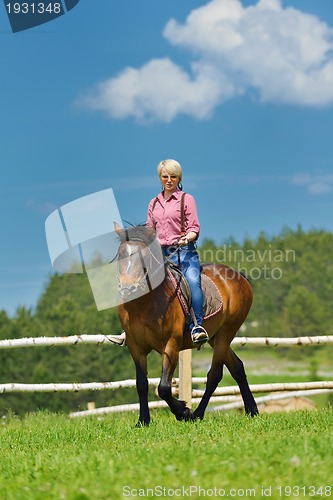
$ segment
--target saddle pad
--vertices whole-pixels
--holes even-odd
[[[219,290],[212,280],[207,276],[201,272],[201,284],[204,297],[203,312],[203,318],[207,319],[213,316],[223,309],[223,300]],[[167,271],[172,283],[185,315],[189,317],[190,313],[191,295],[189,286],[187,281],[180,271],[178,267],[174,266],[167,266]]]
[[[201,284],[204,297],[203,315],[204,319],[206,319],[213,316],[223,309],[223,300],[221,294],[219,290],[215,284],[209,277],[202,273],[201,276]]]

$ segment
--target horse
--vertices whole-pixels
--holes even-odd
[[[150,415],[148,400],[147,355],[154,350],[162,356],[162,371],[157,393],[168,405],[178,421],[203,420],[209,400],[222,378],[224,364],[239,386],[246,415],[253,416],[258,414],[257,406],[249,387],[243,363],[230,346],[237,332],[247,316],[253,300],[252,288],[248,280],[242,275],[224,264],[210,264],[202,265],[203,272],[214,282],[223,299],[223,307],[221,311],[204,321],[203,325],[209,335],[209,343],[213,350],[211,366],[207,375],[206,387],[202,399],[193,413],[186,403],[172,396],[172,381],[181,350],[197,348],[192,342],[189,329],[186,325],[186,317],[168,273],[156,288],[152,288],[149,282],[147,266],[143,262],[142,254],[155,239],[155,230],[146,226],[133,226],[130,230],[124,229],[115,223],[114,226],[120,240],[118,251],[118,288],[121,296],[125,297],[146,285],[146,291],[133,300],[121,301],[118,305],[118,316],[126,335],[126,343],[135,365],[136,373],[136,382],[140,411],[137,426],[150,424]],[[161,266],[168,266],[165,256]]]

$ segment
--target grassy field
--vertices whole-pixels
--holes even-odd
[[[110,415],[99,417],[72,419],[63,414],[54,414],[43,411],[25,415],[21,418],[11,415],[1,417],[0,500],[17,500],[62,499],[66,500],[142,498],[299,498],[333,498],[333,469],[332,465],[333,423],[332,395],[324,395],[314,398],[319,410],[284,414],[264,414],[251,420],[238,413],[208,413],[203,422],[185,423],[176,421],[168,410],[157,410],[152,413],[153,421],[149,428],[135,428],[137,413]],[[302,352],[297,348],[289,350],[239,348],[235,351],[244,361],[250,383],[288,382],[332,379],[332,358],[333,346]],[[193,352],[193,376],[205,376],[210,363],[212,350],[206,348]],[[226,369],[222,385],[235,384]]]
[[[58,499],[82,500],[88,499],[157,498],[219,498],[223,497],[242,498],[333,498],[332,450],[333,446],[333,408],[326,408],[315,411],[265,415],[250,419],[238,414],[208,414],[204,421],[192,423],[177,422],[167,410],[153,411],[153,421],[149,428],[135,428],[137,414],[70,419],[65,415],[58,415],[42,412],[27,415],[22,418],[11,416],[3,418],[1,427],[0,496],[2,500]]]

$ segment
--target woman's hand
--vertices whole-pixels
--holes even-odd
[[[197,233],[196,233],[193,231],[192,231],[187,234],[187,235],[179,237],[178,244],[182,246],[187,245],[192,242],[194,242],[197,238]]]
[[[187,236],[182,236],[184,237],[180,237],[180,240],[179,238],[178,243],[180,246],[184,246],[189,244],[189,240],[188,240]]]

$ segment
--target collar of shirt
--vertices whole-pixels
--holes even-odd
[[[165,202],[166,202],[172,198],[178,199],[180,196],[182,192],[181,190],[177,188],[170,196],[168,199],[164,200],[164,190],[162,190],[160,194],[157,197],[161,204],[162,204]]]

